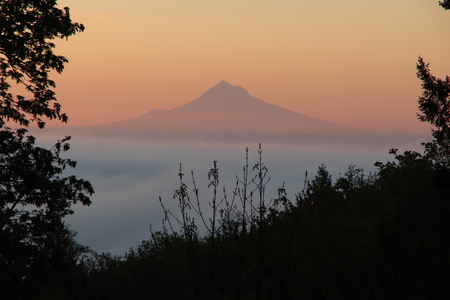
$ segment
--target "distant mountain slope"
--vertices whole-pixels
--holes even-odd
[[[248,132],[271,133],[333,134],[351,134],[362,133],[371,131],[358,128],[332,123],[297,113],[291,111],[263,101],[252,96],[242,87],[231,85],[223,80],[198,98],[182,106],[169,110],[154,110],[140,116],[124,121],[98,125],[104,128],[125,128],[148,132],[200,131],[242,133]]]
[[[208,143],[242,143],[246,145],[252,143],[293,144],[311,147],[326,146],[347,148],[355,146],[361,146],[370,149],[376,147],[386,149],[408,144],[417,145],[426,140],[426,136],[405,132],[381,132],[368,130],[337,124],[300,114],[263,101],[252,96],[242,87],[231,85],[225,81],[221,81],[198,98],[182,106],[167,110],[153,110],[140,116],[124,121],[92,126],[75,126],[46,128],[44,134],[70,135],[77,139],[89,138],[100,139],[125,139],[142,142],[170,142],[187,144]]]

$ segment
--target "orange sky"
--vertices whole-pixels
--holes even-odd
[[[443,9],[433,0],[381,0],[377,1],[341,0],[308,1],[304,0],[125,0],[64,0],[57,3],[71,8],[73,20],[85,24],[86,31],[66,41],[58,41],[56,51],[70,60],[63,75],[56,76],[58,98],[69,115],[69,125],[90,125],[127,119],[155,109],[170,109],[193,100],[221,80],[244,87],[250,94],[263,100],[300,113],[338,123],[378,130],[398,129],[419,132],[427,131],[429,126],[416,120],[417,99],[420,94],[420,83],[415,75],[415,64],[419,54],[429,62],[434,75],[442,77],[450,73],[449,39],[450,12]]]

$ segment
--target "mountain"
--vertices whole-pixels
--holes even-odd
[[[196,99],[182,106],[168,110],[153,110],[143,115],[124,121],[98,125],[102,127],[132,129],[142,132],[164,132],[168,133],[189,131],[243,133],[275,133],[330,134],[352,134],[368,132],[368,130],[332,123],[297,113],[274,105],[251,96],[244,88],[221,81]]]
[[[99,139],[122,138],[143,142],[171,142],[189,144],[201,142],[214,143],[248,143],[298,144],[310,147],[321,145],[344,147],[362,146],[367,148],[380,147],[384,149],[399,147],[406,144],[420,144],[423,140],[423,136],[406,132],[378,132],[329,122],[294,112],[274,105],[251,96],[244,88],[221,81],[196,99],[182,106],[167,110],[154,110],[134,118],[118,122],[92,126],[61,127],[47,128],[45,132],[54,133],[68,134],[76,138],[90,138]]]

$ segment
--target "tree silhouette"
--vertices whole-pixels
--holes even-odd
[[[55,83],[49,76],[50,71],[63,72],[64,64],[69,61],[63,56],[57,55],[53,52],[55,45],[52,40],[59,38],[67,38],[77,32],[84,30],[84,25],[71,22],[69,8],[60,9],[56,7],[56,0],[2,0],[0,7],[0,89],[0,126],[3,126],[5,121],[11,120],[25,126],[31,121],[36,121],[40,128],[44,127],[45,123],[42,118],[55,119],[67,122],[67,116],[60,111],[61,105],[56,100],[54,91]],[[25,89],[24,94],[13,95],[10,90],[15,84]]]
[[[427,122],[434,126],[437,129],[433,129],[433,136],[439,144],[450,142],[450,79],[447,75],[445,79],[437,78],[431,74],[429,64],[425,63],[420,56],[417,65],[417,76],[422,82],[422,95],[419,99],[419,109],[423,114],[418,115],[419,120],[423,122]]]
[[[450,8],[450,0],[443,0],[445,1],[440,1],[439,4],[445,9],[449,10]]]
[[[51,71],[62,72],[67,59],[52,52],[55,45],[52,40],[59,38],[66,38],[84,29],[83,25],[71,22],[68,8],[60,9],[56,7],[56,1],[48,0],[1,0],[0,5],[0,299],[66,299],[75,298],[73,291],[69,292],[78,281],[80,256],[86,249],[73,240],[74,234],[64,223],[63,218],[72,213],[71,205],[79,202],[85,206],[91,203],[89,197],[94,191],[89,182],[72,176],[60,177],[65,169],[75,167],[76,162],[62,157],[61,154],[69,149],[68,141],[71,137],[66,137],[49,149],[35,146],[35,137],[26,135],[27,130],[23,128],[13,130],[5,125],[9,121],[24,127],[35,121],[40,129],[45,126],[45,119],[58,119],[66,123],[67,117],[61,110],[61,106],[56,100],[54,91],[55,83],[50,77]]]
[[[429,123],[435,128],[432,128],[432,134],[434,138],[433,142],[424,143],[426,155],[435,162],[437,167],[441,169],[446,169],[450,168],[450,79],[448,75],[443,79],[437,78],[431,74],[429,64],[424,62],[423,58],[419,57],[417,65],[417,76],[422,82],[422,95],[419,99],[419,108],[422,113],[417,115],[420,121]],[[445,9],[450,9],[450,1],[446,0],[438,3]]]

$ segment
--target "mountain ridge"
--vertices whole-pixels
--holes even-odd
[[[386,149],[395,148],[408,144],[419,144],[424,141],[425,136],[407,132],[376,131],[332,123],[285,109],[251,96],[244,88],[222,81],[209,89],[200,96],[184,105],[167,110],[155,109],[137,117],[122,121],[104,124],[88,126],[76,126],[47,128],[46,132],[50,134],[68,134],[76,138],[113,139],[120,139],[150,143],[173,143],[186,145],[199,143],[222,144],[236,143],[240,144],[259,143],[281,145],[301,145],[305,147],[319,147],[323,146],[343,148],[354,147],[363,147],[367,149],[380,148]]]
[[[252,132],[290,133],[329,134],[349,134],[373,132],[369,130],[333,123],[294,112],[264,101],[252,96],[243,88],[239,86],[232,85],[225,81],[221,81],[209,89],[200,96],[184,105],[168,110],[153,110],[137,117],[122,121],[98,125],[102,127],[115,127],[134,128],[140,131],[158,131],[167,132],[191,130],[207,131]]]

